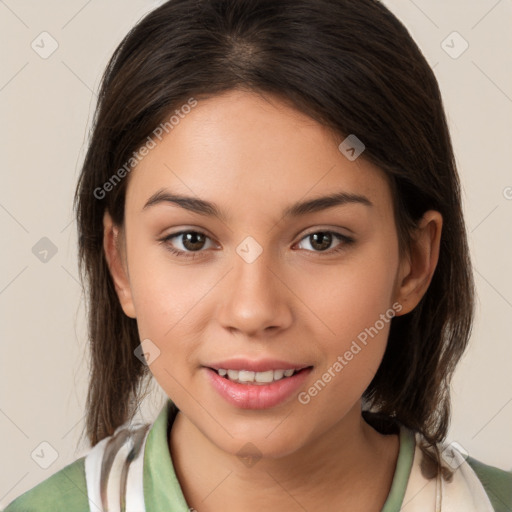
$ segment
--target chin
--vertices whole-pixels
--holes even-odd
[[[246,465],[250,468],[250,461],[255,462],[262,459],[279,459],[290,455],[301,449],[306,443],[305,439],[301,442],[300,432],[291,432],[285,428],[278,433],[279,428],[274,425],[269,429],[255,428],[252,435],[250,430],[246,429],[243,434],[234,434],[232,438],[227,435],[222,435],[220,439],[210,437],[207,432],[203,432],[219,449],[234,456],[239,457],[243,463],[246,458],[248,462]]]

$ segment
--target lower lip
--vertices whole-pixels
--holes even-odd
[[[208,376],[213,386],[224,399],[231,404],[242,409],[265,409],[273,407],[283,402],[296,392],[303,384],[310,372],[312,367],[304,369],[290,377],[284,378],[269,384],[241,384],[233,382],[226,378],[220,376],[216,371],[209,368],[205,368],[208,373]]]

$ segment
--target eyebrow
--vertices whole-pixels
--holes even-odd
[[[340,206],[350,204],[361,204],[371,208],[373,204],[366,196],[345,192],[338,192],[329,195],[297,202],[287,207],[283,212],[283,217],[296,217],[325,210],[336,206]],[[225,212],[214,203],[199,198],[172,193],[165,189],[160,189],[148,199],[142,210],[145,210],[158,204],[167,203],[174,204],[180,207],[195,213],[206,216],[215,216],[222,220],[227,220],[228,216]]]

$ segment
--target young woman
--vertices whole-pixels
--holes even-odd
[[[512,474],[483,464],[445,442],[449,419],[450,377],[468,342],[473,314],[473,284],[454,157],[437,82],[425,59],[403,25],[379,2],[371,0],[171,0],[150,13],[129,32],[111,59],[102,82],[93,131],[76,194],[80,260],[88,286],[92,369],[87,405],[90,452],[13,501],[6,511],[261,511],[504,511],[512,509]],[[131,423],[145,382],[153,377],[170,398],[152,425]]]

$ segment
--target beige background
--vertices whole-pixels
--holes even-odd
[[[15,497],[85,453],[88,445],[78,442],[82,428],[87,375],[83,302],[77,277],[76,236],[72,213],[72,198],[93,110],[99,78],[111,53],[132,25],[159,2],[138,0],[73,0],[68,2],[0,0],[1,63],[0,84],[2,183],[0,190],[0,224],[2,235],[0,297],[2,357],[0,371],[0,432],[1,436],[0,509]],[[448,441],[458,441],[472,456],[504,469],[512,469],[512,339],[510,333],[512,310],[512,171],[512,59],[512,0],[389,0],[384,3],[405,23],[436,72],[444,97],[464,190],[465,209],[479,298],[478,309],[471,346],[456,373],[453,389],[453,418]],[[165,397],[156,384],[154,398],[145,404],[143,419],[150,421]],[[52,49],[50,36],[38,36],[45,30],[59,44],[55,52],[44,60],[31,46],[33,40],[40,51]],[[47,249],[46,262],[39,260]],[[466,41],[470,46],[459,55]]]

